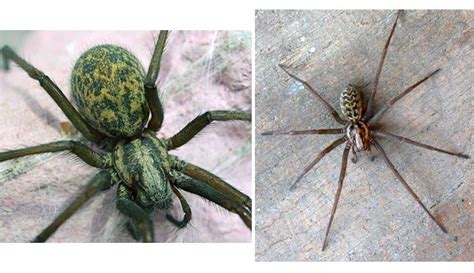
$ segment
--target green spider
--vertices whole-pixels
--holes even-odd
[[[83,191],[50,225],[34,238],[33,242],[44,242],[70,217],[87,201],[98,193],[108,189],[117,184],[117,208],[124,214],[129,217],[128,228],[134,238],[146,242],[154,242],[153,225],[149,215],[155,209],[170,209],[173,194],[179,198],[185,217],[180,221],[167,214],[167,219],[180,228],[184,227],[191,221],[191,209],[178,188],[201,196],[239,215],[247,227],[251,228],[251,199],[215,175],[199,167],[179,159],[167,152],[185,144],[213,121],[229,121],[234,120],[251,121],[251,114],[239,111],[209,111],[197,117],[171,138],[161,139],[155,137],[162,125],[164,114],[156,83],[160,68],[161,59],[168,35],[168,31],[160,31],[147,74],[138,60],[132,53],[120,47],[112,45],[101,45],[93,47],[81,55],[74,66],[71,77],[71,88],[78,110],[73,107],[56,84],[43,73],[28,63],[7,46],[1,48],[5,69],[9,70],[9,61],[13,61],[32,78],[38,81],[43,88],[52,98],[79,132],[88,140],[96,144],[101,149],[93,149],[81,142],[71,140],[61,141],[0,153],[0,162],[34,154],[53,152],[68,151],[76,155],[86,163],[101,170],[92,178]]]

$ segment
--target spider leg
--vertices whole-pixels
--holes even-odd
[[[305,167],[303,171],[297,178],[290,188],[290,191],[293,191],[296,187],[297,183],[318,163],[324,156],[330,152],[335,148],[346,141],[345,137],[338,139],[332,143],[322,151],[321,151],[315,159],[309,164]]]
[[[172,216],[169,214],[166,215],[167,219],[174,224],[179,228],[183,228],[187,226],[187,225],[190,221],[192,216],[192,212],[190,207],[184,197],[174,185],[171,185],[173,191],[176,195],[180,201],[182,209],[184,213],[184,217],[182,221],[177,220]]]
[[[340,116],[334,108],[330,105],[328,101],[327,101],[320,95],[318,91],[317,91],[307,82],[299,78],[291,73],[281,64],[278,66],[284,71],[291,77],[296,80],[300,82],[310,91],[319,99],[335,119],[337,122],[343,125],[346,124],[346,121],[340,117]]]
[[[44,90],[48,93],[79,132],[87,139],[97,143],[102,139],[106,138],[106,136],[99,132],[88,124],[77,110],[72,105],[56,84],[46,75],[41,71],[34,67],[19,56],[8,46],[3,46],[0,53],[3,55],[6,66],[8,69],[8,61],[11,60],[21,67],[30,77],[38,81]]]
[[[406,189],[412,196],[416,201],[430,217],[439,227],[444,233],[448,233],[446,229],[441,222],[438,221],[429,211],[425,206],[420,199],[407,183],[394,166],[388,158],[382,147],[380,145],[376,140],[372,140],[372,144],[374,145],[381,155],[383,159],[389,168],[402,184]]]
[[[213,121],[229,121],[234,120],[251,121],[251,114],[246,112],[236,111],[209,111],[197,117],[189,123],[179,132],[177,134],[166,140],[168,146],[170,150],[177,148],[185,144],[190,140]]]
[[[352,146],[352,150],[351,148],[353,156],[351,159],[352,163],[354,163],[354,164],[358,162],[358,156],[355,150],[355,146]]]
[[[234,197],[225,192],[218,189],[203,181],[182,175],[175,178],[175,185],[180,188],[184,190],[198,195],[234,213],[238,214],[248,228],[251,229],[252,227],[252,215],[251,208],[241,202]]]
[[[399,100],[412,91],[419,85],[428,79],[435,74],[441,70],[439,68],[421,80],[409,87],[400,94],[392,98],[388,101],[387,100],[386,104],[371,117],[369,118],[368,123],[369,126],[375,124],[382,116],[387,110]]]
[[[374,162],[376,155],[372,152],[370,152],[369,155],[369,160],[372,162]]]
[[[174,169],[180,173],[174,173],[175,180],[174,182],[176,186],[184,190],[201,196],[221,206],[230,211],[238,214],[248,228],[252,228],[252,201],[249,196],[241,192],[215,175],[199,167],[184,161],[176,159],[172,159],[173,161]]]
[[[55,218],[53,222],[38,235],[34,238],[32,242],[45,242],[56,230],[78,210],[90,199],[98,193],[108,189],[114,184],[112,180],[111,176],[108,171],[102,170],[97,173],[90,181],[82,192],[76,198],[60,215]]]
[[[75,141],[57,141],[59,142],[54,142],[26,148],[0,152],[0,162],[17,158],[25,156],[43,153],[66,151],[72,152],[88,164],[94,167],[101,168],[107,168],[111,167],[111,163],[108,159],[108,154],[103,155],[94,151],[85,145],[79,142]]]
[[[397,13],[396,18],[389,36],[384,47],[383,51],[376,73],[374,84],[374,90],[370,97],[369,98],[366,111],[363,118],[364,120],[368,120],[366,119],[371,116],[373,109],[374,105],[373,107],[376,92],[377,92],[378,85],[380,77],[382,71],[385,58],[388,51],[389,45],[391,41],[393,35],[400,15],[402,11],[400,9]]]
[[[160,68],[161,63],[161,59],[165,48],[168,32],[169,31],[160,31],[159,35],[148,70],[145,83],[145,94],[151,113],[151,118],[148,124],[148,128],[156,132],[160,129],[163,121],[164,115],[163,107],[159,98],[156,83]]]
[[[154,242],[154,234],[153,225],[148,212],[133,201],[132,192],[125,184],[121,183],[118,188],[117,193],[117,199],[116,203],[117,207],[122,213],[131,218],[135,222],[129,222],[132,235],[136,240],[141,239],[145,242]]]
[[[418,142],[414,141],[410,139],[393,134],[388,132],[378,131],[372,131],[372,132],[375,136],[384,137],[397,140],[399,141],[421,147],[426,149],[435,151],[455,156],[468,159],[470,158],[470,156],[465,154],[452,152],[448,151],[438,148],[425,144]]]
[[[283,131],[274,131],[264,132],[260,135],[297,135],[318,134],[343,134],[344,132],[344,128],[332,128],[328,129],[315,129],[311,130]]]
[[[342,189],[343,183],[343,181],[345,177],[347,165],[347,161],[349,152],[351,145],[347,143],[344,150],[342,158],[342,163],[340,171],[340,174],[338,182],[338,187],[336,192],[334,201],[329,222],[327,227],[323,244],[322,249],[323,252],[327,246],[327,239],[338,204]]]

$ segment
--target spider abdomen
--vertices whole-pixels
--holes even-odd
[[[144,70],[137,58],[128,51],[120,47],[112,45],[99,45],[88,50],[80,56],[73,69],[71,79],[71,89],[79,110],[86,120],[95,128],[107,136],[119,138],[130,137],[137,135],[142,131],[149,117],[149,109],[146,101],[144,87]]]
[[[348,87],[341,93],[340,98],[340,105],[342,112],[346,119],[354,123],[358,122],[361,118],[363,109],[362,102],[362,98],[361,94],[360,89],[352,85],[348,85]]]

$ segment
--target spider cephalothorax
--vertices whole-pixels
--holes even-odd
[[[68,140],[55,142],[22,149],[0,152],[0,162],[38,153],[69,151],[90,165],[101,169],[91,180],[84,190],[50,225],[33,240],[41,243],[46,240],[89,199],[99,192],[117,185],[117,208],[129,218],[128,227],[135,239],[150,242],[154,241],[154,234],[150,213],[155,209],[165,209],[170,208],[173,194],[179,199],[185,217],[180,222],[168,214],[166,218],[180,228],[185,227],[191,219],[191,209],[179,189],[199,195],[239,215],[247,227],[251,228],[251,199],[215,175],[192,164],[179,159],[168,152],[185,144],[213,121],[228,121],[232,120],[251,121],[251,113],[239,111],[209,111],[197,117],[175,135],[166,139],[160,139],[155,135],[161,128],[164,117],[164,113],[156,84],[168,32],[162,30],[159,35],[147,73],[134,55],[126,49],[112,45],[99,45],[84,52],[77,61],[72,72],[70,85],[79,111],[75,109],[55,83],[45,74],[28,63],[7,46],[3,47],[0,52],[3,56],[7,70],[10,60],[26,71],[31,78],[35,79],[54,100],[74,126],[85,138],[95,144],[94,149],[80,141]]]
[[[463,158],[469,158],[469,156],[461,153],[452,152],[414,141],[410,139],[379,130],[373,127],[386,111],[394,104],[403,97],[412,91],[419,85],[440,71],[439,68],[414,84],[410,86],[399,95],[394,97],[387,101],[383,107],[374,113],[373,110],[374,100],[377,89],[380,76],[387,51],[398,21],[401,11],[398,11],[397,15],[391,31],[383,50],[381,59],[376,72],[373,91],[370,95],[366,109],[364,109],[361,92],[361,88],[350,84],[341,94],[340,101],[342,116],[322,97],[320,93],[307,82],[290,73],[287,68],[282,65],[279,66],[292,78],[300,82],[322,102],[323,106],[329,111],[334,118],[342,127],[338,128],[319,129],[296,131],[282,131],[266,132],[261,135],[294,135],[317,134],[327,134],[342,135],[317,155],[316,158],[307,165],[289,189],[293,191],[300,180],[327,154],[340,145],[345,144],[338,184],[332,209],[324,239],[322,249],[324,251],[328,242],[328,236],[339,201],[346,172],[349,151],[352,149],[354,155],[353,162],[357,162],[357,152],[370,151],[370,147],[374,147],[388,167],[409,193],[428,215],[439,227],[444,233],[448,232],[441,222],[433,216],[397,170],[387,156],[381,145],[377,141],[378,138],[388,138],[436,151]]]
[[[369,128],[364,122],[360,121],[355,123],[350,122],[345,128],[346,132],[346,136],[348,141],[356,152],[365,151],[370,149],[370,143],[371,139],[370,135]]]
[[[172,191],[171,186],[168,182],[167,174],[171,172],[171,160],[168,154],[166,145],[163,141],[153,136],[152,132],[145,132],[142,136],[124,144],[118,144],[115,148],[111,156],[112,159],[114,172],[123,182],[127,189],[133,189],[133,193],[137,202],[144,208],[151,209],[155,208],[162,209],[168,209],[171,205]]]

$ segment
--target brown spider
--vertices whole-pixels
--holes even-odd
[[[307,82],[290,73],[282,64],[278,65],[291,77],[300,82],[320,100],[336,121],[344,127],[338,128],[321,129],[290,131],[274,131],[261,133],[264,135],[295,135],[318,134],[336,134],[343,135],[319,153],[317,157],[305,167],[303,171],[292,185],[290,190],[294,190],[299,182],[325,155],[329,153],[338,146],[345,143],[341,167],[336,194],[322,247],[322,251],[326,250],[328,236],[338,204],[346,172],[347,160],[351,149],[353,154],[352,162],[356,164],[359,152],[367,151],[372,162],[375,156],[371,152],[371,145],[379,152],[383,160],[406,189],[429,216],[439,227],[444,233],[448,233],[442,223],[433,216],[397,170],[387,156],[381,145],[377,142],[376,138],[379,137],[387,138],[414,145],[427,149],[463,158],[471,158],[467,155],[448,151],[425,144],[414,141],[410,139],[387,132],[374,129],[375,125],[385,112],[399,100],[412,91],[418,86],[440,71],[440,68],[436,70],[409,87],[400,94],[388,100],[384,106],[374,113],[374,100],[385,58],[400,15],[402,11],[398,11],[392,28],[389,36],[385,44],[383,51],[376,73],[374,84],[374,90],[369,98],[366,109],[363,106],[361,91],[365,86],[357,86],[349,84],[347,88],[340,94],[340,104],[343,116],[341,117],[335,109],[322,97],[320,93]]]

